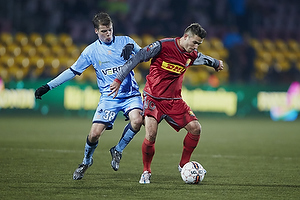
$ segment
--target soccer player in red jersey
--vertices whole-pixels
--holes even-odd
[[[192,65],[207,65],[212,67],[217,71],[223,70],[223,61],[205,55],[197,51],[198,47],[203,41],[206,36],[206,31],[197,23],[193,23],[186,28],[182,37],[174,38],[168,38],[157,41],[145,47],[123,65],[116,78],[110,86],[111,92],[109,95],[117,95],[120,85],[131,70],[141,62],[150,60],[152,57],[149,73],[146,77],[146,84],[144,89],[143,112],[146,135],[142,145],[143,164],[144,166],[143,173],[139,182],[142,184],[146,183],[150,183],[151,171],[151,164],[155,151],[155,142],[159,123],[164,119],[177,131],[183,128],[187,129],[187,134],[184,139],[183,144],[183,150],[180,162],[178,167],[179,171],[190,159],[192,153],[196,147],[200,138],[201,126],[195,115],[190,108],[183,100],[181,95],[183,76],[188,67]]]

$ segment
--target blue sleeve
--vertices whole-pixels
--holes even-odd
[[[134,45],[133,51],[135,54],[141,50],[141,48],[133,39],[129,37],[130,41],[128,42],[134,44]]]
[[[87,55],[91,54],[95,47],[96,42],[94,42],[94,43],[85,48],[76,61],[71,67],[63,72],[55,78],[46,84],[50,85],[49,86],[51,90],[52,89],[62,84],[67,81],[72,79],[77,75],[81,75],[82,72],[92,64],[90,57]]]
[[[66,70],[59,75],[55,78],[46,84],[48,85],[49,85],[49,86],[51,90],[56,87],[60,85],[69,80],[70,80],[76,76],[76,74],[73,70],[69,68],[69,69]]]
[[[72,70],[74,70],[76,75],[81,75],[92,63],[89,55],[92,55],[91,49],[93,46],[89,47],[87,47],[80,55],[78,59],[76,61],[71,67]]]

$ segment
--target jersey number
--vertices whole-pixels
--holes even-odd
[[[105,112],[105,115],[103,117],[104,120],[111,121],[115,118],[116,113],[108,110],[103,111]]]

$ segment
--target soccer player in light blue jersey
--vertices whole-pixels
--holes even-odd
[[[113,36],[113,24],[110,16],[106,13],[97,13],[92,20],[98,39],[85,48],[75,63],[68,69],[46,84],[36,90],[35,95],[36,99],[41,99],[41,96],[67,81],[82,73],[91,65],[94,69],[96,74],[98,87],[101,94],[98,106],[94,114],[92,126],[86,141],[83,161],[75,171],[73,175],[74,180],[82,179],[87,168],[93,164],[93,154],[98,144],[99,139],[105,130],[109,130],[113,128],[114,122],[117,116],[118,112],[122,111],[126,119],[131,120],[125,127],[121,138],[117,145],[111,148],[110,151],[112,157],[111,166],[116,172],[119,168],[119,163],[124,149],[129,143],[137,132],[139,131],[143,121],[141,114],[142,106],[142,100],[138,85],[134,77],[133,71],[126,77],[121,86],[120,91],[115,99],[108,95],[110,92],[110,85],[116,77],[116,75],[120,68],[115,66],[122,66],[131,55],[138,52],[141,48],[134,40],[127,36]]]

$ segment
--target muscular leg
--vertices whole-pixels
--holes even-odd
[[[151,164],[155,151],[155,143],[157,132],[158,123],[155,118],[154,118],[150,116],[146,116],[145,119],[145,125],[146,133],[145,138],[142,145],[142,151],[143,159],[144,171],[149,171],[147,172],[151,173]]]
[[[191,154],[192,154],[198,143],[200,138],[201,126],[199,122],[195,120],[190,122],[185,126],[185,128],[188,132],[184,139],[183,144],[183,150],[181,159],[179,164],[181,168],[182,167],[185,166],[183,165],[190,161]]]
[[[125,148],[133,138],[138,131],[139,131],[143,121],[141,114],[140,115],[141,110],[137,109],[133,109],[133,110],[129,112],[129,115],[130,123],[128,123],[125,127],[121,138],[119,142],[116,146],[116,149],[117,151],[122,153]]]
[[[92,157],[95,150],[98,144],[98,141],[100,137],[104,131],[106,127],[104,124],[98,123],[93,123],[85,145],[85,150],[84,155],[83,164],[88,165],[91,163]]]
[[[92,164],[92,157],[95,150],[98,144],[99,137],[100,137],[106,128],[107,127],[103,124],[99,123],[93,123],[89,134],[87,138],[85,147],[84,158],[82,164],[80,164],[78,168],[74,171],[73,175],[73,179],[75,180],[79,180],[83,178],[85,172]]]

